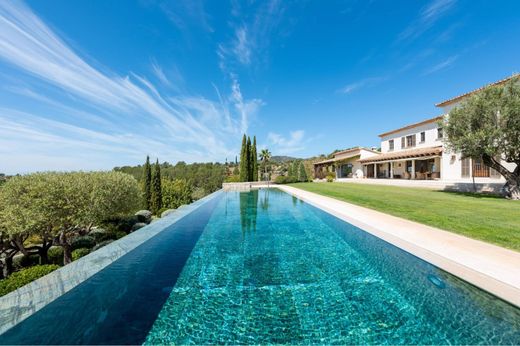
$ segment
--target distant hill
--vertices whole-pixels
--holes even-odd
[[[283,163],[296,160],[301,160],[298,158],[287,156],[272,156],[270,160],[272,162],[279,163]]]

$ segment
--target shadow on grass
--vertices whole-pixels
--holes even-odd
[[[469,197],[479,199],[489,199],[502,200],[506,200],[506,198],[500,195],[495,193],[485,192],[463,192],[447,190],[435,190],[435,192],[440,193]]]

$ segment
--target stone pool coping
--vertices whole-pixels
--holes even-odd
[[[101,248],[94,252],[71,263],[0,298],[0,335],[16,325],[59,297],[69,291],[121,257],[161,232],[221,193],[221,189],[209,195],[179,209],[169,215]]]
[[[494,245],[443,230],[393,216],[367,208],[358,206],[329,197],[324,196],[289,186],[277,185],[277,188],[362,229],[470,283],[520,308],[520,253]]]

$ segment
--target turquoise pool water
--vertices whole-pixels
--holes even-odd
[[[520,310],[473,286],[359,229],[276,189],[245,192],[222,193],[212,201],[130,253],[0,337],[2,343],[78,343],[213,344],[217,343],[246,344],[288,343],[321,344],[520,344]]]

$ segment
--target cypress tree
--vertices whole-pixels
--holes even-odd
[[[252,181],[258,181],[258,164],[257,160],[258,158],[256,144],[256,136],[254,136],[253,142],[251,155],[252,167]]]
[[[150,161],[148,155],[144,166],[143,183],[143,189],[144,197],[143,195],[145,209],[150,210],[151,206],[151,178],[152,178]]]
[[[293,167],[292,162],[289,162],[288,165],[287,176],[290,177],[294,176],[293,171]]]
[[[160,166],[157,158],[157,160],[153,170],[152,179],[152,195],[151,210],[153,214],[158,215],[162,207],[162,196],[161,177]]]
[[[252,146],[251,141],[249,135],[247,138],[246,156],[247,160],[247,181],[252,181],[253,178],[251,154],[252,152]]]
[[[293,180],[298,180],[298,174],[299,162],[295,160],[295,161],[292,162],[292,177],[295,179]]]
[[[248,162],[247,152],[246,135],[244,134],[243,136],[240,157],[240,181],[244,182],[248,180],[248,173],[247,160]]]
[[[309,179],[308,178],[303,161],[300,162],[298,178],[300,182],[305,182]]]

